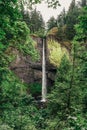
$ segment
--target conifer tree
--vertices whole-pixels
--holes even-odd
[[[53,16],[48,20],[47,25],[48,30],[52,29],[52,28],[57,26],[57,22],[55,18]]]
[[[79,9],[76,5],[75,0],[73,0],[70,5],[69,9],[67,13],[66,20],[66,35],[67,39],[72,40],[74,37],[76,32],[74,28],[74,26],[78,21]]]
[[[72,1],[69,7],[69,11],[72,12],[74,9],[76,5],[76,4],[75,0],[72,0]]]
[[[40,12],[36,10],[36,8],[30,12],[30,24],[29,22],[30,26],[30,29],[32,33],[39,32],[40,30],[44,30],[45,23],[42,16]]]
[[[87,113],[86,108],[87,110],[87,104],[86,100],[87,96],[87,58],[87,48],[86,44],[87,38],[85,27],[86,27],[87,13],[86,14],[87,9],[86,6],[83,10],[82,14],[80,14],[79,21],[77,25],[76,26],[76,35],[73,41],[72,46],[71,60],[69,62],[64,56],[63,58],[59,68],[58,67],[55,83],[55,85],[48,99],[49,99],[48,106],[50,113],[50,117],[51,115],[52,119],[56,119],[54,121],[50,120],[49,123],[49,128],[52,127],[54,128],[52,129],[58,129],[62,130],[69,129],[71,128],[75,130],[80,129],[80,130],[85,129],[87,128]],[[85,36],[85,41],[84,39]],[[85,13],[85,17],[84,15]]]
[[[81,0],[81,6],[84,7],[87,5],[87,1],[85,0]]]

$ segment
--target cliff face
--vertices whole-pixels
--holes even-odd
[[[34,36],[32,36],[33,40],[35,40],[37,44],[36,49],[39,51],[40,57],[39,61],[34,62],[32,61],[30,56],[25,56],[25,57],[16,50],[14,50],[14,52],[16,55],[16,59],[15,61],[11,63],[10,69],[24,82],[28,84],[34,83],[38,83],[42,84],[42,39],[38,37]],[[45,53],[46,51],[46,70],[47,82],[47,86],[49,86],[49,87],[53,85],[55,78],[56,70],[57,66],[55,65],[59,65],[60,60],[61,61],[60,57],[62,57],[64,53],[68,55],[69,58],[69,49],[63,45],[64,44],[59,43],[53,39],[54,40],[53,42],[51,38],[50,37],[51,41],[49,43],[49,36],[45,42],[46,47],[44,48],[46,48]]]
[[[37,43],[36,49],[38,49],[40,56],[40,58],[38,62],[33,62],[30,57],[31,56],[27,56],[25,57],[16,50],[15,51],[16,55],[16,59],[13,63],[12,62],[10,67],[12,71],[14,71],[15,74],[24,82],[28,84],[33,83],[42,83],[42,39],[37,37],[32,36],[34,37],[33,38]],[[52,86],[54,82],[56,70],[56,66],[55,68],[49,61],[49,57],[48,59],[49,52],[47,48],[47,41],[46,44],[46,70],[47,82],[47,86]]]

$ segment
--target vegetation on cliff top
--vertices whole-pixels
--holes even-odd
[[[53,65],[58,67],[60,65],[62,58],[64,55],[69,59],[69,52],[63,45],[62,47],[62,43],[58,43],[57,41],[50,39],[52,40],[48,40],[47,46],[48,44],[49,57],[50,63],[54,64]]]

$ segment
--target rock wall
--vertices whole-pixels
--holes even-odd
[[[36,49],[38,49],[40,56],[40,60],[37,62],[32,62],[31,58],[29,57],[31,56],[27,56],[25,57],[16,50],[14,51],[16,55],[16,59],[13,63],[12,62],[10,67],[12,71],[14,71],[15,74],[24,82],[28,84],[37,82],[38,83],[42,83],[42,39],[34,36],[32,36],[35,41],[37,42],[37,46]],[[47,41],[46,43],[46,68],[47,82],[47,86],[52,86],[54,82],[55,77],[56,69],[53,65],[50,64],[48,56],[49,54],[47,47]]]

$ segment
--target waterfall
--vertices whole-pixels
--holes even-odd
[[[45,102],[46,102],[46,96],[47,92],[46,83],[46,65],[45,52],[45,39],[43,39],[43,45],[42,58],[42,100],[40,101]]]

